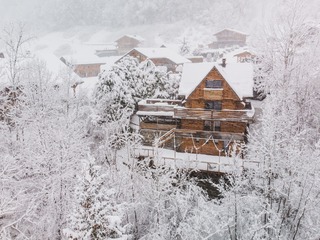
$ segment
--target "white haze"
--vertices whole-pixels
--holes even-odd
[[[48,0],[44,1],[38,0],[1,0],[0,14],[1,16],[0,25],[13,21],[21,21],[26,23],[33,29],[43,31],[64,30],[68,28],[83,26],[97,26],[105,28],[116,28],[163,23],[168,24],[173,24],[182,21],[189,25],[203,25],[209,27],[210,31],[226,27],[230,27],[245,31],[253,29],[258,25],[270,18],[270,13],[274,12],[278,6],[280,1],[246,0],[188,0],[187,5],[185,0],[119,0]]]

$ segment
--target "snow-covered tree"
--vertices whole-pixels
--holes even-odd
[[[170,84],[167,83],[168,81],[166,74],[158,70],[153,63],[149,60],[139,63],[134,57],[125,57],[120,62],[113,66],[111,70],[104,72],[100,75],[100,80],[97,87],[96,94],[96,101],[98,106],[102,106],[101,113],[102,117],[107,121],[114,121],[118,120],[119,110],[121,110],[125,115],[130,116],[137,106],[137,104],[140,100],[153,97],[153,98],[162,97],[162,98],[169,97],[172,92]]]
[[[122,134],[126,135],[129,131],[129,125],[132,114],[136,111],[138,102],[143,99],[150,98],[168,98],[175,94],[176,90],[175,88],[176,78],[170,78],[169,82],[167,74],[158,70],[153,63],[149,60],[139,63],[134,57],[125,57],[120,62],[113,66],[111,70],[104,72],[100,75],[100,80],[97,86],[95,94],[95,114],[92,118],[92,124],[95,128],[105,132],[104,137],[113,138],[106,141],[109,145],[110,141],[118,145],[122,141]]]
[[[96,165],[94,158],[90,157],[85,163],[84,170],[79,177],[79,185],[74,193],[77,197],[73,212],[69,219],[69,229],[65,229],[65,235],[70,239],[116,239],[122,237],[124,230],[121,226],[121,222],[122,214],[115,202],[115,189],[108,189],[105,184],[106,176],[101,170],[101,166]]]
[[[191,51],[189,44],[189,43],[186,38],[183,38],[182,42],[181,43],[180,50],[179,48],[180,54],[184,56],[189,54]]]
[[[260,164],[242,174],[235,174],[230,178],[228,191],[224,192],[224,198],[221,205],[221,214],[226,222],[225,234],[231,239],[315,239],[319,238],[318,229],[320,225],[319,210],[320,192],[318,188],[320,171],[319,164],[319,127],[317,123],[320,119],[319,110],[319,81],[320,76],[318,70],[317,62],[319,50],[319,29],[306,20],[306,15],[302,15],[304,7],[302,2],[294,1],[292,6],[286,5],[277,26],[273,28],[271,35],[264,44],[262,63],[267,70],[263,79],[264,88],[267,94],[262,109],[262,114],[257,125],[249,131],[249,142],[247,152],[247,158]]]
[[[12,23],[5,26],[2,32],[1,36],[1,40],[4,47],[5,51],[4,53],[5,57],[3,61],[5,78],[7,84],[13,87],[14,89],[18,87],[23,77],[23,75],[26,70],[26,62],[30,57],[30,52],[28,49],[28,45],[32,38],[28,36],[25,27],[25,25],[21,23],[17,24]]]
[[[79,170],[78,159],[82,158],[88,149],[88,142],[85,137],[87,116],[90,112],[87,106],[86,98],[74,97],[71,89],[71,85],[66,76],[61,77],[65,81],[59,82],[50,75],[40,60],[29,61],[23,79],[19,82],[22,87],[23,98],[19,105],[19,114],[13,116],[15,125],[13,129],[10,125],[2,123],[0,129],[2,137],[0,143],[1,155],[0,169],[4,170],[0,178],[4,193],[0,198],[0,202],[9,207],[10,211],[4,209],[4,214],[1,219],[0,233],[9,238],[32,238],[36,239],[61,238],[61,231],[65,223],[73,197],[73,190],[75,183],[75,175]],[[11,198],[10,204],[5,203]]]

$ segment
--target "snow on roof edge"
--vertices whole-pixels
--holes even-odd
[[[239,31],[231,28],[225,28],[213,34],[214,35],[216,35],[226,30],[238,33],[248,36],[250,35],[244,32]]]
[[[251,63],[227,63],[227,67],[223,67],[216,63],[210,62],[206,62],[204,63],[190,63],[184,64],[184,66],[179,89],[179,95],[184,95],[187,99],[189,96],[214,67],[215,67],[231,87],[237,96],[241,99],[245,97],[253,97],[253,68]]]

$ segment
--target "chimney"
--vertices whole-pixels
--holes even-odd
[[[222,61],[221,66],[225,68],[226,66],[226,58],[222,58]]]

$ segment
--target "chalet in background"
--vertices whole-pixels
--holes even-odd
[[[160,67],[165,68],[166,71],[171,72],[177,72],[181,66],[185,63],[189,63],[192,62],[188,59],[166,48],[135,48],[130,51],[126,53],[123,57],[118,60],[119,61],[123,58],[127,56],[131,56],[136,58],[140,62],[142,62],[146,60],[146,59],[150,59],[155,65],[156,66]]]
[[[244,62],[252,62],[254,60],[255,56],[255,54],[254,56],[251,52],[247,51],[242,51],[244,52],[241,52],[237,54],[234,55],[234,57],[237,57],[237,62],[243,63]]]
[[[126,53],[134,48],[137,48],[144,40],[143,38],[137,35],[125,35],[115,41],[117,44],[118,55],[122,55]]]
[[[225,29],[223,30],[218,32],[214,34],[216,40],[209,44],[209,48],[213,49],[220,48],[224,48],[228,47],[237,46],[242,47],[246,45],[246,41],[248,34],[236,30],[230,29]]]
[[[101,46],[100,47],[100,48],[95,50],[95,54],[100,57],[117,56],[123,55],[132,49],[140,46],[140,45],[144,40],[143,38],[137,35],[124,35],[112,43],[100,44],[96,44]]]
[[[224,61],[222,64],[212,63],[190,63],[184,64],[181,82],[179,90],[180,100],[149,99],[140,102],[137,114],[140,118],[140,131],[144,138],[144,145],[150,145],[155,144],[178,151],[214,155],[227,155],[235,141],[246,142],[246,130],[249,124],[253,122],[254,118],[254,111],[247,99],[253,97],[253,69],[251,63],[232,63],[228,64]]]
[[[94,56],[83,58],[79,58],[64,56],[59,59],[68,66],[72,68],[73,68],[74,72],[80,77],[85,78],[98,76],[99,72],[100,73],[100,66],[106,64],[106,60],[93,55]]]
[[[99,57],[103,57],[116,56],[120,55],[118,53],[118,48],[116,44],[114,43],[110,43],[112,44],[100,44],[104,47],[100,49],[96,49],[95,51],[95,55],[97,55]]]
[[[203,62],[204,58],[203,60],[203,56],[187,56],[185,57],[193,63],[199,63]]]

